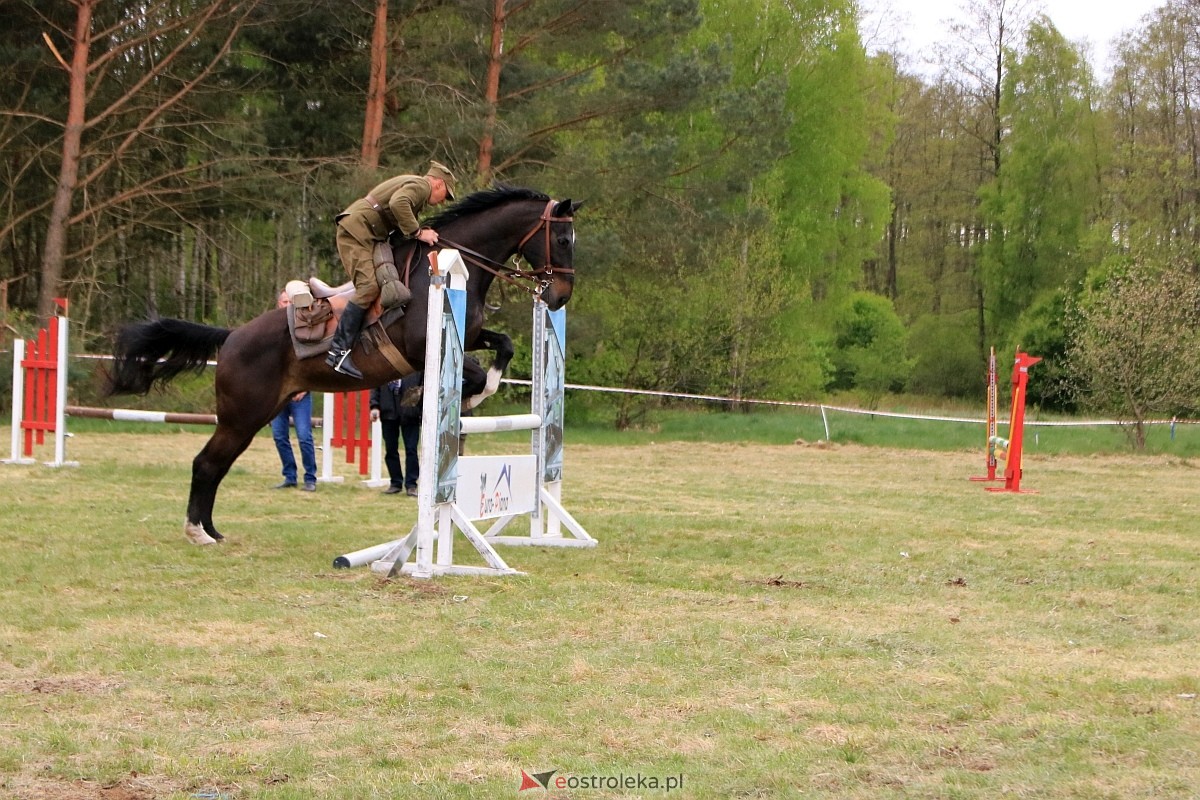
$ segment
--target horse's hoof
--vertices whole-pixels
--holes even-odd
[[[498,391],[503,373],[503,371],[491,366],[488,370],[484,389],[478,394],[465,399],[463,402],[463,408],[469,410],[476,407],[489,397],[493,395]]]
[[[206,545],[215,544],[216,540],[207,533],[201,525],[189,522],[185,522],[184,533],[189,542],[198,545]]]

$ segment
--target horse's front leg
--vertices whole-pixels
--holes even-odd
[[[494,352],[494,356],[485,378],[480,379],[477,375],[468,375],[469,361],[464,366],[463,408],[468,410],[477,406],[484,400],[497,392],[503,375],[515,352],[511,338],[505,334],[483,328],[473,343],[472,350],[486,349]],[[482,376],[482,368],[477,367],[480,371]]]

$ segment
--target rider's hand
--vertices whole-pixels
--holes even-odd
[[[379,409],[370,409],[370,421],[373,422],[378,421],[380,416]]]
[[[416,238],[430,246],[438,244],[439,238],[437,231],[431,228],[421,228],[418,232]]]

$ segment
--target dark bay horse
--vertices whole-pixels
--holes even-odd
[[[211,519],[218,487],[232,465],[295,392],[303,391],[343,392],[373,388],[401,375],[377,349],[367,355],[359,341],[353,351],[353,361],[364,372],[362,381],[338,373],[326,365],[324,355],[297,360],[289,333],[286,309],[273,309],[232,330],[172,319],[162,319],[128,325],[118,333],[107,391],[111,394],[146,394],[156,384],[162,385],[184,371],[200,371],[219,349],[215,380],[218,425],[194,461],[184,534],[195,544],[209,544],[223,538]],[[493,349],[496,355],[488,372],[468,359],[464,371],[464,406],[494,392],[514,350],[508,336],[484,328],[484,300],[494,277],[533,279],[533,289],[555,311],[570,299],[574,284],[574,214],[581,204],[569,200],[555,201],[533,190],[500,186],[471,195],[426,222],[441,236],[441,246],[458,248],[469,267],[466,344],[467,350]],[[429,270],[423,258],[410,276],[412,296],[403,316],[388,325],[387,333],[402,355],[419,371],[424,365]],[[413,243],[393,245],[395,260],[402,272]],[[531,266],[524,271],[504,264],[516,254]]]

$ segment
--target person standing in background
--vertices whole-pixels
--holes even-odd
[[[371,390],[369,401],[371,421],[380,420],[384,450],[384,460],[389,476],[390,484],[383,494],[397,494],[403,491],[409,496],[416,497],[419,474],[419,456],[418,445],[420,434],[422,413],[421,404],[402,405],[402,399],[409,388],[403,380],[395,380]],[[405,451],[405,464],[402,470],[399,453],[399,441],[402,437]],[[417,378],[420,374],[415,374],[410,378]]]
[[[279,489],[293,488],[297,486],[297,466],[289,436],[289,427],[294,423],[304,469],[303,491],[312,492],[316,490],[316,468],[315,449],[312,430],[312,395],[307,392],[299,392],[291,397],[271,422],[273,438],[281,461],[283,481],[272,488]],[[283,309],[291,303],[286,291],[279,295],[276,306]]]
[[[272,488],[281,489],[297,487],[297,466],[289,436],[289,429],[294,422],[304,470],[303,491],[312,492],[316,490],[316,468],[315,449],[312,430],[312,395],[307,392],[299,392],[291,398],[271,422],[272,433],[281,460],[283,481]]]

